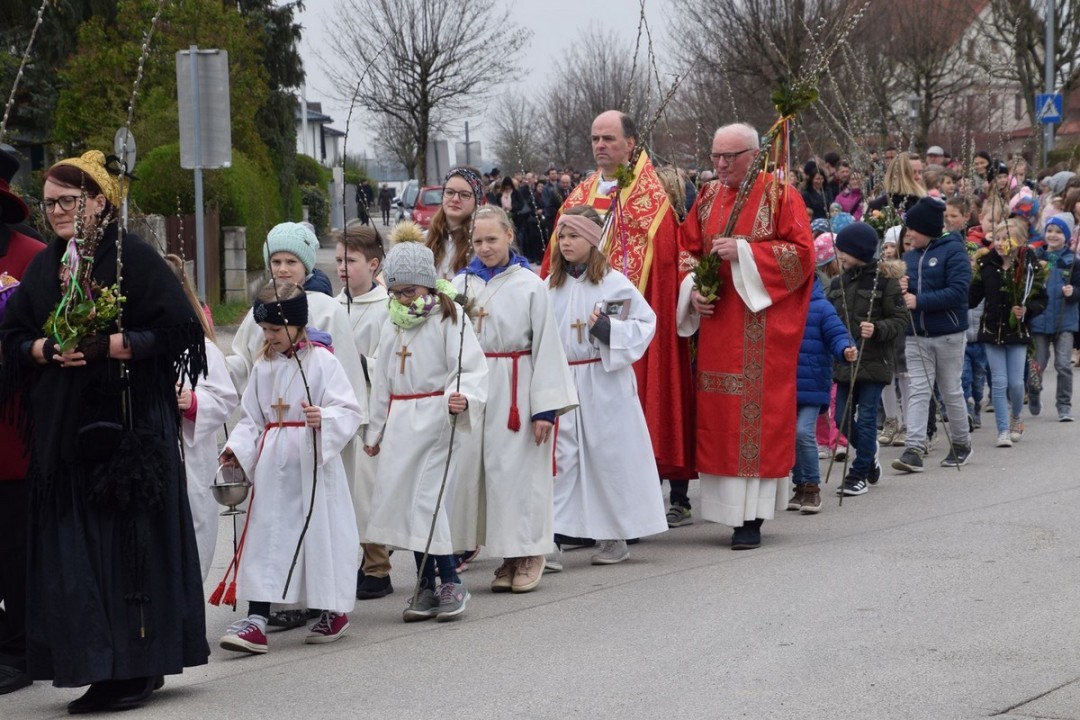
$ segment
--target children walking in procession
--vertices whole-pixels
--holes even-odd
[[[859,356],[854,363],[842,362],[835,366],[837,425],[847,436],[856,453],[838,494],[853,496],[865,494],[870,484],[876,484],[882,475],[878,457],[877,410],[883,391],[892,381],[896,337],[904,332],[909,320],[909,313],[902,301],[899,281],[907,267],[900,261],[875,259],[879,241],[876,231],[869,224],[858,222],[847,226],[836,235],[836,246],[843,273],[832,281],[828,297],[858,344]]]
[[[1073,385],[1072,354],[1074,335],[1080,328],[1080,287],[1080,264],[1076,263],[1075,253],[1069,249],[1075,230],[1075,222],[1072,213],[1061,213],[1049,217],[1044,226],[1045,246],[1037,250],[1036,258],[1047,265],[1048,275],[1046,285],[1048,307],[1031,321],[1031,332],[1034,343],[1037,371],[1041,376],[1048,366],[1052,347],[1056,377],[1055,406],[1061,422],[1072,422],[1074,418],[1071,410]],[[1041,411],[1041,382],[1029,390],[1029,407],[1032,415],[1039,415]]]
[[[336,235],[335,261],[339,280],[343,287],[336,300],[346,309],[346,318],[351,329],[363,371],[363,378],[369,396],[381,333],[387,317],[389,296],[384,286],[376,281],[385,253],[380,235],[372,226],[356,224]],[[387,596],[393,592],[390,576],[391,565],[388,549],[380,544],[362,543],[362,563],[357,578],[356,599],[375,599]],[[358,451],[353,475],[352,494],[358,527],[362,534],[367,525],[378,462],[377,458]]]
[[[527,260],[512,249],[515,233],[513,224],[501,208],[486,205],[477,211],[472,235],[475,257],[453,281],[456,290],[470,299],[475,330],[488,362],[488,394],[483,425],[483,437],[477,458],[479,489],[484,499],[477,541],[495,556],[504,558],[491,585],[492,592],[528,592],[538,587],[545,568],[545,556],[554,551],[552,440],[555,418],[577,406],[577,394],[557,328],[546,285],[529,267]]]
[[[1027,361],[1027,348],[1031,340],[1030,322],[1047,307],[1046,266],[1037,259],[1035,249],[1027,246],[1026,222],[1011,218],[993,230],[993,248],[983,251],[977,256],[969,293],[969,304],[972,308],[985,300],[978,340],[984,344],[991,377],[991,393],[997,431],[996,447],[1009,447],[1023,438],[1024,426],[1021,417],[1024,400],[1024,379]]]
[[[796,451],[792,475],[795,491],[787,506],[787,510],[800,511],[804,514],[815,514],[821,510],[819,457],[816,437],[816,424],[820,415],[828,413],[833,382],[833,357],[838,361],[855,361],[857,351],[854,342],[836,311],[826,298],[820,279],[812,278],[813,288],[799,354],[797,381]],[[824,234],[815,239],[815,255],[818,268],[835,261],[835,250],[831,234]]]
[[[655,332],[655,315],[636,288],[621,274],[611,271],[605,255],[598,248],[602,236],[600,216],[589,206],[580,206],[563,211],[557,226],[558,245],[552,251],[551,275],[547,278],[559,333],[578,389],[579,407],[560,418],[556,444],[555,531],[565,536],[595,538],[600,542],[591,562],[599,565],[619,563],[630,557],[626,540],[656,534],[668,529],[662,493],[648,430],[638,396],[632,364],[642,357]]]
[[[372,380],[371,417],[364,436],[366,454],[381,457],[364,541],[413,550],[416,559],[420,593],[410,600],[402,618],[407,622],[436,618],[440,621],[456,620],[465,610],[469,594],[456,571],[454,551],[468,549],[459,537],[470,535],[469,525],[475,526],[477,517],[463,518],[451,514],[455,487],[461,476],[462,446],[479,442],[487,384],[487,364],[470,323],[458,315],[452,284],[437,279],[432,250],[414,241],[394,245],[384,261],[384,278],[391,296],[388,321],[384,325]],[[441,583],[436,594],[436,568]],[[424,550],[431,552],[423,563]]]
[[[177,394],[178,408],[182,416],[181,433],[187,484],[187,491],[199,553],[203,582],[208,578],[217,542],[220,507],[213,495],[211,487],[217,468],[217,434],[239,403],[239,399],[228,373],[223,352],[216,346],[213,326],[198,299],[184,270],[183,262],[180,256],[169,254],[165,258],[181,283],[182,287],[204,330],[207,365],[207,376],[199,379],[197,390],[192,388],[189,380],[180,387]]]
[[[247,617],[231,625],[219,642],[223,649],[252,653],[267,652],[266,627],[272,601],[323,611],[304,642],[325,643],[339,639],[349,627],[348,613],[354,605],[359,538],[341,453],[367,419],[335,354],[307,338],[308,298],[303,289],[292,283],[272,281],[256,297],[252,312],[264,335],[264,346],[255,363],[241,403],[242,415],[219,460],[241,468],[254,483],[245,526],[225,579],[210,601],[219,601],[230,572],[235,573],[235,598],[249,603]],[[225,602],[232,602],[232,586],[224,594]]]

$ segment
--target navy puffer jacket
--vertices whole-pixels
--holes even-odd
[[[856,345],[832,304],[826,298],[821,283],[815,278],[804,331],[798,358],[797,381],[797,405],[829,406],[834,360],[843,362],[843,353],[846,348]]]
[[[968,295],[972,277],[971,263],[963,240],[958,233],[948,233],[932,240],[924,249],[911,249],[902,256],[907,266],[908,292],[916,296],[916,307],[911,313],[911,323],[907,330],[907,335],[915,334],[931,337],[947,335],[965,331],[968,327]]]

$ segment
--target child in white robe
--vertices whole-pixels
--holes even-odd
[[[384,286],[377,282],[376,278],[385,255],[382,238],[372,226],[356,224],[334,235],[336,244],[335,259],[339,280],[343,287],[336,299],[344,307],[364,372],[364,381],[370,396],[371,376],[374,371],[381,331],[388,315],[389,296]],[[356,597],[361,600],[385,597],[393,592],[390,576],[391,565],[388,550],[383,544],[362,543],[362,561],[357,580]],[[352,493],[358,528],[363,536],[367,525],[379,459],[357,451]],[[366,427],[361,426],[361,438]]]
[[[453,300],[454,289],[448,282],[436,279],[432,250],[418,243],[408,242],[393,246],[384,261],[384,278],[392,298],[388,320],[383,329],[373,381],[369,423],[364,435],[365,451],[371,456],[382,453],[364,540],[414,550],[421,587],[417,597],[411,598],[402,618],[407,622],[436,618],[441,622],[459,618],[470,595],[457,574],[453,553],[464,548],[455,537],[470,523],[475,526],[476,518],[454,518],[450,512],[462,444],[476,442],[487,392],[486,361],[470,324],[460,317]],[[434,521],[434,531],[426,564],[422,559]],[[448,473],[444,476],[453,437],[454,449]],[[436,565],[441,583],[436,596],[435,587]],[[445,495],[439,503],[445,476]]]
[[[205,377],[199,378],[197,391],[187,381],[178,391],[178,407],[182,415],[182,437],[188,496],[200,559],[203,582],[208,578],[216,548],[220,508],[210,488],[216,474],[218,453],[217,434],[240,401],[228,373],[224,356],[215,344],[214,330],[195,294],[183,267],[183,260],[178,256],[170,254],[165,257],[176,274],[204,329],[208,373]]]
[[[253,310],[266,338],[265,350],[256,362],[242,400],[242,416],[221,455],[220,462],[240,466],[254,482],[245,527],[230,569],[236,572],[234,584],[224,595],[225,603],[237,599],[249,601],[249,616],[229,627],[219,643],[223,649],[264,654],[268,647],[265,633],[271,601],[322,610],[305,643],[326,643],[339,639],[349,627],[348,615],[354,604],[359,537],[341,453],[366,418],[334,353],[306,340],[307,296],[296,284],[273,282],[258,293]],[[217,604],[225,584],[224,579],[210,602]],[[297,547],[296,566],[291,565]]]
[[[268,270],[278,282],[290,282],[302,287],[314,273],[319,241],[310,228],[301,223],[284,222],[274,226],[268,233],[263,246],[263,256]],[[308,291],[308,328],[329,334],[330,340],[319,340],[331,346],[353,388],[357,400],[361,407],[367,408],[367,387],[359,354],[354,343],[349,341],[352,335],[344,307],[333,298],[319,291]],[[264,346],[263,330],[249,310],[233,339],[232,354],[226,357],[230,373],[238,393],[243,393],[253,366]],[[305,609],[285,610],[275,609],[271,616],[270,625],[290,628],[302,626],[308,614]],[[352,487],[361,445],[358,437],[342,451],[342,459]]]
[[[655,314],[631,282],[609,267],[605,256],[598,248],[601,236],[600,218],[590,206],[579,206],[562,212],[558,225],[558,245],[553,250],[549,284],[556,322],[577,387],[580,406],[560,418],[556,437],[555,532],[567,536],[596,538],[600,543],[590,562],[601,565],[621,562],[630,557],[626,540],[664,532],[668,529],[660,483],[648,430],[638,396],[632,364],[643,356],[655,331]]]
[[[538,586],[545,569],[545,556],[553,551],[553,509],[552,432],[555,418],[577,406],[577,394],[555,322],[548,291],[543,281],[530,269],[527,259],[513,252],[514,226],[501,207],[484,206],[476,212],[472,237],[475,259],[452,281],[456,289],[468,299],[477,336],[488,360],[488,395],[483,426],[483,440],[475,461],[482,471],[465,473],[458,479],[460,496],[462,481],[474,479],[482,498],[478,542],[503,560],[491,585],[492,592],[530,592]]]

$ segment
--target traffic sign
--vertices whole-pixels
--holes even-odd
[[[1038,121],[1044,124],[1059,123],[1062,121],[1063,109],[1063,96],[1057,92],[1052,94],[1037,94],[1035,101],[1036,116]]]

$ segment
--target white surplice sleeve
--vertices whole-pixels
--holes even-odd
[[[199,380],[195,392],[196,414],[194,423],[186,420],[183,424],[184,439],[190,447],[207,442],[215,442],[216,434],[239,403],[239,398],[229,374],[224,355],[211,340],[205,340],[208,369],[207,376]]]
[[[320,467],[330,460],[336,458],[356,435],[365,413],[357,401],[350,382],[339,360],[326,349],[314,347],[307,355],[313,367],[317,366],[321,374],[322,393],[320,398],[314,398],[321,410],[321,426],[316,433],[317,441],[317,462]]]
[[[546,284],[538,284],[530,297],[530,318],[532,333],[533,372],[530,389],[530,411],[532,415],[553,411],[559,416],[578,406],[578,398],[574,381],[558,331],[549,291]]]
[[[484,406],[487,400],[488,387],[487,372],[487,360],[472,327],[462,308],[458,308],[458,323],[444,322],[441,316],[430,318],[427,322],[438,322],[446,326],[446,359],[448,370],[445,386],[447,395],[456,391],[464,395],[468,401],[468,409],[457,418],[464,422],[466,428],[476,425],[482,427]],[[460,388],[458,384],[458,362],[459,348],[461,348],[461,365]],[[455,417],[447,412],[448,423]]]
[[[693,309],[691,297],[694,281],[693,274],[688,274],[683,280],[680,286],[676,310],[677,332],[680,337],[691,337],[698,331],[700,324],[700,316]]]
[[[602,363],[608,373],[630,366],[644,355],[655,333],[656,325],[656,315],[637,289],[621,274],[612,271],[603,279],[604,303],[615,301],[629,299],[631,304],[628,316],[625,320],[610,318],[611,331],[610,340],[607,344],[594,340],[599,347]]]

